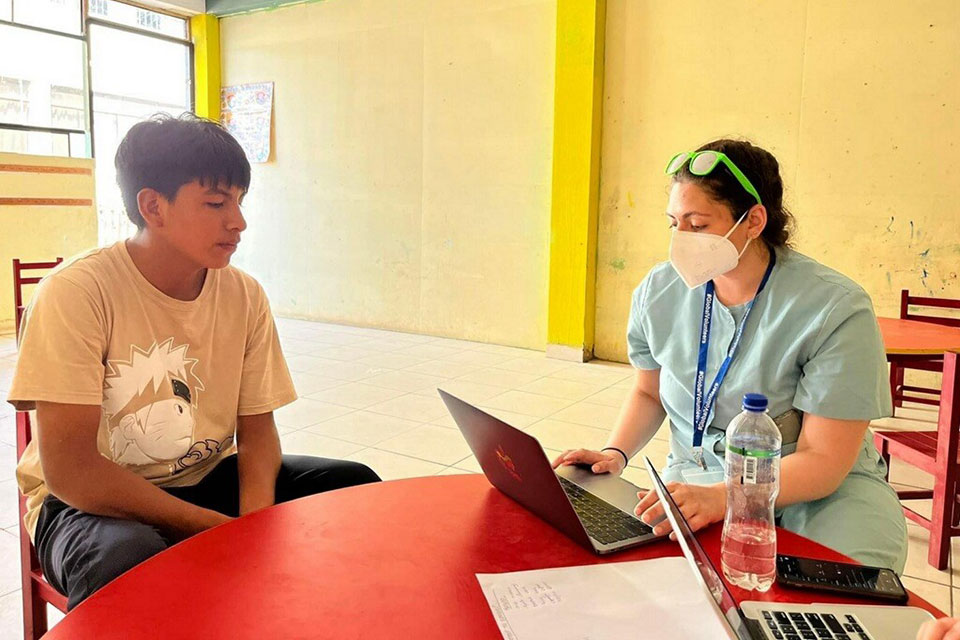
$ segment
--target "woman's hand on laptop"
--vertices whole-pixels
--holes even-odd
[[[555,470],[558,466],[580,465],[589,466],[591,471],[596,474],[607,473],[620,474],[625,466],[623,456],[615,451],[598,451],[583,449],[565,451],[553,461],[552,466]]]
[[[916,640],[960,640],[960,619],[956,618],[941,618],[941,619],[929,621],[923,624],[919,630],[917,635]]]
[[[684,483],[670,482],[665,485],[690,526],[695,531],[714,523],[723,520],[726,508],[726,492],[724,482],[707,485],[696,485]],[[671,525],[665,518],[664,508],[660,503],[654,490],[637,493],[640,500],[634,512],[645,524],[652,525],[658,523],[653,528],[654,534],[661,535],[671,531]],[[675,539],[674,533],[670,534],[671,539]]]

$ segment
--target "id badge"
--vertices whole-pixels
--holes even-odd
[[[697,466],[684,469],[680,469],[680,473],[685,483],[697,485],[707,485],[725,481],[724,468],[703,470]]]

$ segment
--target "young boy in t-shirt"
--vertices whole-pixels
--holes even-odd
[[[158,115],[131,128],[115,155],[118,180],[128,217],[139,227],[133,238],[84,254],[60,267],[42,281],[27,312],[20,337],[19,358],[8,400],[19,410],[37,409],[36,434],[17,468],[18,482],[29,503],[25,523],[35,543],[45,577],[67,597],[71,608],[114,577],[180,539],[275,503],[333,489],[380,480],[372,470],[358,463],[282,454],[272,411],[297,399],[264,291],[253,278],[228,264],[247,225],[240,208],[250,182],[250,166],[239,144],[217,124],[185,113],[180,119]]]

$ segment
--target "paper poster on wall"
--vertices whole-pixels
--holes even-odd
[[[266,163],[270,155],[270,137],[272,110],[273,82],[263,82],[221,87],[221,122],[225,127],[239,142],[251,163]]]

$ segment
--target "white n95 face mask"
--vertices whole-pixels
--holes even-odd
[[[748,209],[724,237],[713,234],[674,230],[670,247],[670,261],[674,269],[689,288],[694,289],[709,281],[734,269],[751,241],[749,238],[742,251],[738,252],[735,246],[728,238],[748,213]]]

